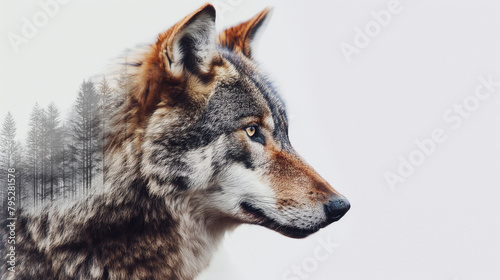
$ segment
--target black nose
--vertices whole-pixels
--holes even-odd
[[[328,221],[330,223],[337,221],[345,215],[350,208],[350,204],[348,200],[346,198],[342,197],[336,197],[336,198],[332,200],[325,205],[324,206],[325,213]]]

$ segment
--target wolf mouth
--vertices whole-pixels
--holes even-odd
[[[293,238],[298,238],[296,239],[304,238],[318,231],[322,226],[317,226],[310,228],[300,228],[292,226],[283,225],[273,219],[269,217],[260,209],[255,207],[249,203],[244,201],[240,203],[240,205],[244,212],[256,219],[254,223],[259,225],[264,226],[284,235]]]

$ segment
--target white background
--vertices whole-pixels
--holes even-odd
[[[288,106],[292,144],[333,186],[351,201],[352,208],[342,220],[303,240],[292,240],[266,229],[253,226],[242,226],[227,236],[211,266],[199,279],[252,279],[437,280],[500,279],[500,86],[455,128],[442,115],[474,94],[481,75],[500,82],[500,1],[463,1],[401,0],[402,11],[391,19],[349,63],[339,47],[343,42],[354,45],[355,28],[364,29],[373,19],[371,13],[386,9],[389,1],[372,0],[304,1],[253,1],[219,0],[217,25],[219,29],[249,18],[267,6],[275,6],[273,18],[262,38],[257,58],[275,81]],[[7,38],[10,31],[20,35],[24,17],[30,19],[42,9],[36,1],[4,1],[0,1],[0,59],[1,119],[9,109],[17,120],[19,139],[25,139],[29,114],[35,102],[45,107],[52,100],[65,114],[73,102],[81,80],[101,72],[111,60],[138,43],[153,42],[156,35],[201,5],[205,1],[69,1],[16,52]],[[414,141],[429,138],[435,128],[442,128],[446,137],[413,173],[391,189],[383,175],[387,172],[398,174],[399,157],[407,158],[418,149]],[[337,243],[333,252],[320,251],[327,260],[314,260],[314,252],[322,248],[318,239]],[[297,275],[287,272],[298,266],[305,274]]]

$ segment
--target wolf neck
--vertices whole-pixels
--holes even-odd
[[[173,194],[167,197],[152,196],[148,190],[148,182],[142,178],[136,166],[127,165],[126,162],[140,162],[140,159],[126,158],[125,152],[121,157],[117,155],[108,157],[107,175],[102,196],[107,205],[112,205],[110,210],[113,214],[117,211],[123,215],[123,232],[128,234],[123,239],[136,243],[127,245],[135,251],[123,252],[135,256],[149,256],[153,254],[157,263],[152,265],[151,260],[138,260],[134,263],[142,263],[146,266],[164,270],[160,273],[167,279],[192,279],[207,265],[224,233],[233,226],[228,223],[208,219],[205,212],[199,210],[201,197],[194,197],[181,194]],[[137,248],[141,248],[143,252],[137,252]],[[134,156],[140,156],[139,152]],[[135,228],[140,225],[139,229]]]
[[[210,228],[216,228],[206,223],[212,223],[200,214],[196,213],[189,198],[178,197],[165,199],[151,196],[146,189],[147,182],[135,179],[129,189],[122,192],[123,199],[109,209],[112,214],[121,215],[122,225],[102,225],[103,229],[107,226],[119,229],[123,232],[116,234],[109,234],[109,238],[114,239],[115,243],[119,239],[127,245],[129,251],[123,252],[124,256],[134,258],[134,264],[130,268],[142,270],[152,267],[161,270],[153,275],[163,275],[167,279],[192,279],[203,269],[208,265],[211,257],[225,230],[215,230],[209,231]],[[115,194],[103,194],[105,201],[109,199],[109,203],[114,204],[110,199],[117,199]],[[152,279],[138,274],[132,279]],[[137,267],[137,263],[143,264],[148,267]],[[140,256],[149,256],[142,260]],[[187,205],[180,208],[179,205]]]

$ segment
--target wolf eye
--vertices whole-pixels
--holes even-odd
[[[250,126],[245,129],[247,134],[249,137],[253,137],[256,131],[256,127],[254,126]]]
[[[259,130],[259,129],[258,125],[254,124],[253,125],[247,126],[245,129],[246,132],[252,141],[260,143],[264,145],[265,145],[265,141],[264,136]]]

